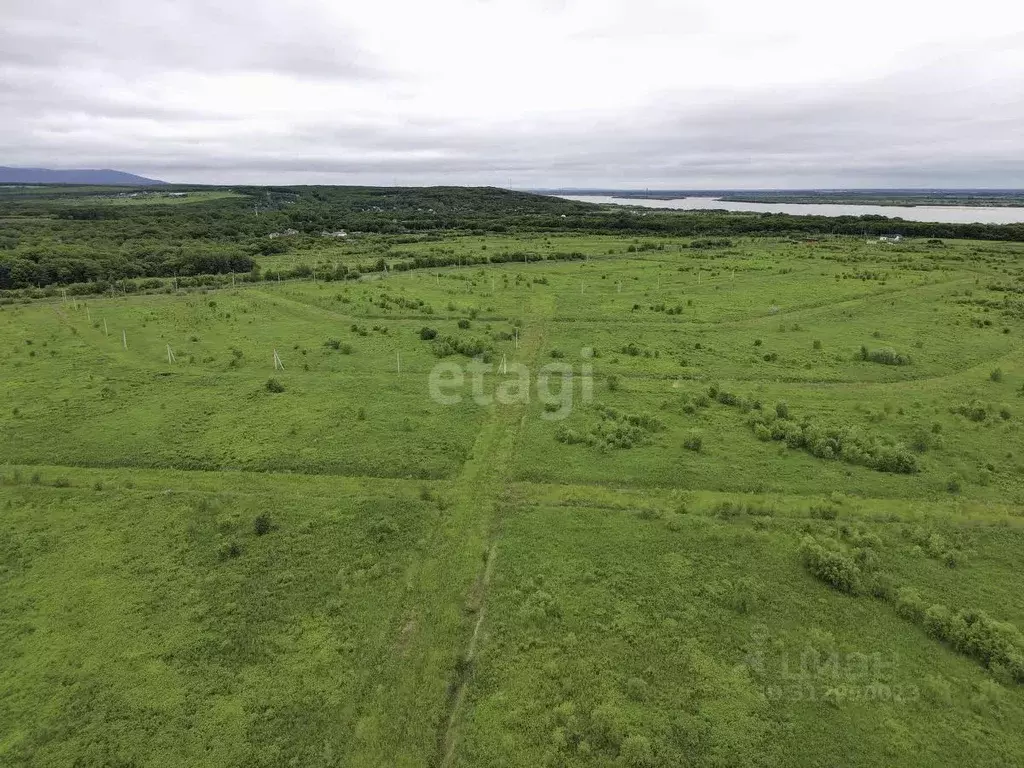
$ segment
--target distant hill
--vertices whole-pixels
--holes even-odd
[[[0,167],[0,184],[75,184],[98,185],[128,185],[132,186],[155,185],[162,185],[166,182],[111,169],[80,169],[58,170],[39,168]]]

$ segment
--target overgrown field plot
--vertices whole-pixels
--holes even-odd
[[[208,469],[240,469],[382,476],[442,477],[459,471],[483,415],[478,408],[452,412],[425,397],[423,376],[436,359],[419,337],[418,323],[373,324],[356,317],[335,315],[259,293],[240,291],[236,294],[93,301],[88,304],[7,308],[0,316],[6,343],[2,352],[9,407],[0,418],[4,438],[0,455],[7,462]],[[283,394],[267,391],[270,378],[282,381]],[[273,356],[276,349],[286,368],[275,372]]]
[[[359,279],[259,281],[213,291],[152,287],[156,294],[0,305],[0,510],[0,579],[8,691],[0,705],[0,762],[18,765],[133,763],[207,765],[813,765],[856,754],[863,764],[1021,763],[1020,604],[1020,506],[1024,501],[1023,275],[1015,245],[914,242],[892,247],[856,240],[712,240],[517,235],[408,240],[380,235],[295,249],[260,259],[270,269],[419,262],[423,269],[378,271]],[[453,406],[432,397],[428,377],[438,363],[467,367],[476,360],[486,396],[528,367],[529,402],[476,404],[469,369]],[[537,375],[554,364],[546,396]]]
[[[0,754],[4,765],[145,765],[274,766],[296,761],[304,765],[400,764],[431,752],[443,703],[443,684],[397,719],[376,704],[380,684],[405,662],[403,640],[415,633],[410,618],[430,615],[437,605],[408,603],[409,582],[441,548],[434,536],[450,513],[413,483],[175,472],[74,470],[56,468],[11,468],[3,475],[0,562],[4,694],[0,702]],[[451,587],[431,594],[439,606],[468,589],[453,561]],[[437,653],[456,655],[443,633],[436,632]]]
[[[599,508],[540,505],[517,509],[506,516],[499,565],[491,584],[486,645],[474,671],[471,701],[462,726],[458,765],[814,765],[840,761],[853,765],[1015,764],[1024,759],[1024,750],[1014,725],[1024,714],[1024,692],[1010,680],[994,681],[989,671],[931,638],[882,599],[844,595],[815,580],[801,565],[795,550],[802,535],[866,540],[881,568],[897,568],[899,582],[914,584],[934,598],[1020,622],[1022,608],[1012,589],[996,587],[1022,541],[1021,528],[944,525],[944,534],[983,558],[950,576],[914,543],[920,524],[859,522],[839,503],[837,522],[809,519],[807,508],[786,511],[762,502],[706,504],[678,498],[638,502],[620,498]],[[987,596],[949,587],[950,581],[989,583]]]

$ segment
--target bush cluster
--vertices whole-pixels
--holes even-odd
[[[726,520],[735,518],[745,514],[754,517],[770,517],[774,516],[775,512],[774,508],[754,502],[745,502],[729,501],[727,500],[719,502],[712,507],[711,513],[721,519]]]
[[[489,362],[493,351],[491,346],[483,340],[475,338],[465,339],[448,335],[437,335],[433,340],[432,352],[438,357],[445,357],[455,354],[459,354],[471,358],[481,356],[485,362]]]
[[[904,588],[897,591],[896,599],[897,611],[906,618],[922,626],[929,635],[936,639],[947,643],[956,651],[979,661],[986,667],[1006,671],[1017,683],[1024,683],[1024,637],[1018,628],[1009,623],[994,620],[982,611],[975,610],[953,611],[941,604],[928,605],[914,588]]]
[[[966,564],[967,558],[966,554],[956,546],[952,544],[941,534],[918,526],[909,532],[908,538],[929,557],[942,562],[950,568],[962,567]]]
[[[824,427],[807,420],[798,421],[780,417],[776,414],[776,418],[756,416],[749,423],[756,436],[763,441],[784,441],[790,448],[803,449],[815,457],[830,460],[841,460],[847,463],[865,466],[884,472],[907,474],[915,473],[919,470],[917,458],[913,452],[901,445],[891,443],[867,434],[857,427]]]
[[[703,436],[698,430],[693,430],[683,439],[683,447],[694,452],[701,452],[703,445]]]
[[[910,357],[906,355],[898,353],[890,348],[885,348],[870,350],[865,346],[862,346],[858,354],[858,359],[865,361],[888,365],[901,366],[910,365],[911,361]]]
[[[800,555],[805,567],[812,575],[836,589],[847,594],[857,594],[860,590],[862,582],[861,570],[854,558],[846,553],[834,539],[826,539],[824,545],[809,534],[803,538],[800,545]]]
[[[961,403],[949,409],[951,413],[960,415],[974,422],[982,422],[987,419],[991,409],[986,405],[977,400],[973,400],[966,403]]]
[[[596,406],[599,417],[598,422],[585,433],[562,425],[556,433],[556,440],[566,444],[582,444],[603,449],[627,449],[649,443],[653,433],[664,429],[663,422],[649,414],[629,414],[612,407]]]

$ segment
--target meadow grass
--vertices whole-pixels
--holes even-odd
[[[968,242],[881,244],[857,239],[738,238],[712,247],[689,239],[519,234],[392,242],[382,236],[325,242],[259,259],[264,270],[401,260],[410,256],[526,253],[526,261],[374,273],[353,281],[289,280],[185,291],[166,281],[151,294],[12,302],[0,307],[0,560],[4,696],[0,704],[0,763],[7,765],[630,765],[819,765],[838,759],[860,765],[1015,764],[1024,761],[1024,694],[1010,658],[979,654],[908,598],[1024,628],[1018,553],[1023,542],[1024,286],[1019,245]],[[480,395],[490,397],[510,380],[501,363],[529,370],[529,401],[475,403],[467,377],[457,405],[430,397],[430,373],[439,362],[469,364],[468,352],[483,357]],[[574,377],[546,401],[535,379],[545,364],[569,367]],[[880,471],[871,451],[900,456],[899,471]]]

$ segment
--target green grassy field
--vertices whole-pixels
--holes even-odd
[[[0,765],[373,766],[1024,765],[1024,579],[1019,568],[1024,537],[1024,246],[1001,243],[743,238],[693,249],[686,238],[494,235],[394,244],[359,238],[259,257],[264,270],[432,254],[530,253],[529,262],[397,271],[347,281],[287,280],[212,290],[11,302],[0,307],[0,643]],[[486,360],[475,402],[469,373],[454,405],[431,396],[431,374],[439,363],[468,366],[474,353]],[[528,398],[494,398],[518,377],[528,376]],[[585,255],[570,262],[544,258],[561,251]]]

